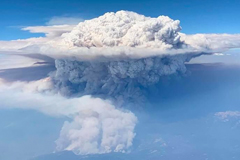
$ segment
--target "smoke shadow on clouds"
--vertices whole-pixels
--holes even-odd
[[[48,76],[48,73],[55,70],[55,66],[51,64],[45,64],[47,65],[35,66],[21,68],[17,68],[5,69],[0,70],[0,78],[4,79],[10,82],[17,81],[35,81],[40,79],[45,78]]]

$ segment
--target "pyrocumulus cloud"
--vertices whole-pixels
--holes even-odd
[[[45,37],[33,38],[9,41],[0,41],[0,53],[9,54],[13,53],[18,55],[38,53],[43,54],[55,59],[55,64],[56,70],[49,74],[49,78],[42,80],[28,83],[22,82],[14,82],[12,85],[4,81],[0,81],[0,96],[1,108],[13,108],[32,109],[37,110],[49,115],[59,117],[69,117],[70,121],[65,122],[61,131],[60,136],[56,142],[57,146],[57,150],[70,150],[78,154],[86,154],[116,152],[127,152],[131,147],[135,134],[134,129],[137,119],[133,113],[123,109],[125,101],[144,101],[145,90],[161,82],[161,78],[165,76],[184,74],[186,71],[185,63],[198,56],[205,54],[220,53],[231,48],[240,48],[240,35],[218,34],[204,34],[188,35],[181,33],[180,21],[171,19],[166,16],[160,16],[156,18],[147,17],[133,12],[123,11],[115,12],[107,13],[97,18],[81,22],[77,25],[31,26],[22,29],[35,33],[45,33]],[[231,116],[239,116],[239,112],[227,112],[225,113],[217,113],[216,116],[224,118]],[[114,104],[119,104],[122,108],[115,107]],[[112,102],[106,99],[114,100]]]

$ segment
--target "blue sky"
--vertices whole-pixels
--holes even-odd
[[[239,33],[240,23],[238,16],[240,12],[239,8],[240,4],[240,0],[231,0],[227,1],[223,0],[184,0],[186,1],[178,0],[130,0],[113,1],[107,0],[90,0],[86,1],[74,0],[61,0],[57,1],[53,0],[17,0],[19,1],[11,0],[1,0],[0,5],[0,13],[1,17],[0,26],[0,40],[9,40],[21,38],[25,38],[43,35],[41,34],[31,34],[26,31],[21,31],[20,28],[24,26],[45,25],[53,16],[78,17],[85,19],[96,17],[110,11],[127,10],[133,11],[148,16],[153,16],[166,15],[174,19],[180,19],[182,28],[183,28],[182,32],[190,34],[197,33]]]

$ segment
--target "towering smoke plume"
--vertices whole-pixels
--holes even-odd
[[[140,102],[145,101],[145,95],[150,87],[157,86],[161,81],[161,77],[179,74],[184,74],[186,71],[185,62],[187,62],[192,58],[207,53],[220,52],[230,48],[235,48],[240,46],[240,35],[204,35],[200,34],[194,35],[186,35],[180,32],[181,28],[178,20],[173,20],[166,16],[160,16],[156,18],[146,17],[133,12],[124,11],[120,11],[115,13],[107,13],[97,18],[81,22],[76,26],[60,25],[62,26],[39,26],[24,28],[32,32],[42,32],[46,34],[46,37],[33,38],[22,40],[18,40],[7,42],[0,42],[0,53],[9,54],[9,51],[16,51],[17,55],[21,53],[19,49],[25,54],[39,53],[44,54],[47,59],[55,60],[55,64],[56,70],[50,74],[48,78],[41,81],[37,81],[30,83],[17,82],[11,85],[5,83],[0,81],[0,107],[32,109],[35,109],[51,116],[64,116],[70,118],[70,122],[65,122],[62,128],[59,139],[56,141],[57,145],[57,150],[70,150],[78,154],[108,153],[112,151],[117,152],[124,152],[128,151],[133,141],[135,134],[134,129],[137,119],[133,113],[119,108],[118,106],[124,107],[125,102]],[[114,100],[112,103],[105,99]],[[59,92],[67,97],[62,96],[58,94]],[[117,108],[112,104],[118,104]]]
[[[95,53],[100,58],[92,60],[84,60],[85,55],[76,59],[57,59],[55,62],[57,71],[52,76],[61,93],[66,95],[77,94],[91,94],[115,99],[119,102],[127,100],[143,100],[144,97],[142,88],[146,88],[152,85],[157,84],[162,76],[186,72],[185,62],[189,61],[196,53],[180,54],[175,53],[169,54],[164,54],[164,51],[168,52],[174,50],[186,48],[188,45],[181,41],[179,32],[181,28],[179,25],[179,20],[175,21],[165,16],[160,16],[156,18],[145,17],[136,13],[124,11],[120,11],[115,13],[108,13],[98,18],[79,23],[71,32],[63,35],[63,42],[73,48],[82,49],[87,47],[89,51],[95,48],[102,49]],[[118,52],[118,48],[124,48],[123,54],[128,55],[131,50],[138,49],[143,49],[141,56],[131,58],[125,55],[122,59]],[[112,52],[112,56],[107,56],[107,58],[101,58],[103,51],[108,52]],[[155,54],[151,56],[153,49],[162,50]],[[92,54],[90,52],[85,54]],[[143,52],[145,48],[146,52]]]

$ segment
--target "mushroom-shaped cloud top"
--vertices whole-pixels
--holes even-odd
[[[173,20],[166,16],[160,16],[156,18],[152,18],[143,16],[133,12],[125,11],[119,11],[115,13],[110,12],[103,15],[97,18],[91,20],[87,20],[78,24],[71,32],[63,35],[65,42],[73,46],[84,47],[111,47],[118,46],[139,47],[143,48],[147,47],[168,49],[169,48],[175,48],[181,44],[179,32],[181,29],[179,20]]]

